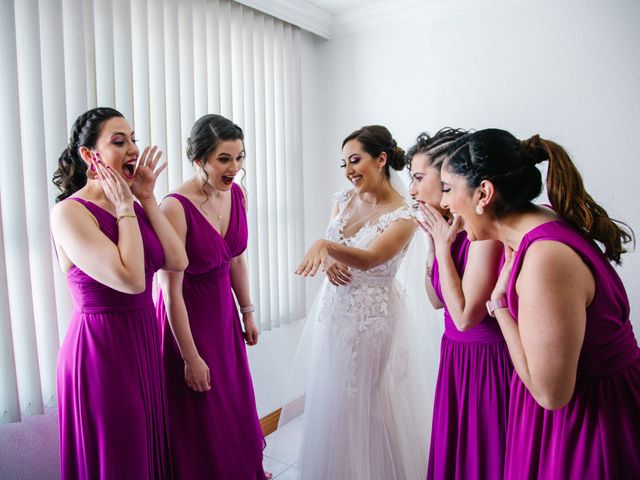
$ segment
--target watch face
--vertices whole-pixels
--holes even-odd
[[[486,306],[489,316],[494,317],[494,308],[491,300],[489,300],[486,302]]]
[[[491,317],[495,317],[495,310],[501,308],[506,308],[508,305],[508,301],[507,303],[506,297],[501,297],[495,301],[489,300],[486,302],[486,306],[488,313]]]

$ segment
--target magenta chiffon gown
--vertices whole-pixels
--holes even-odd
[[[506,479],[640,479],[640,352],[629,320],[630,308],[625,289],[618,275],[596,244],[586,239],[560,219],[539,225],[525,235],[517,252],[507,294],[510,312],[517,321],[518,301],[515,284],[528,248],[535,241],[556,241],[571,247],[591,270],[595,280],[595,296],[587,311],[585,335],[578,362],[577,379],[574,394],[566,406],[555,411],[547,410],[538,405],[518,376],[514,373],[510,404],[505,473]]]
[[[178,480],[212,479],[219,480],[265,480],[262,464],[264,441],[258,416],[242,330],[231,287],[230,261],[246,249],[248,234],[242,189],[233,183],[231,217],[227,232],[223,237],[210,225],[196,205],[182,195],[171,194],[183,207],[187,224],[186,249],[190,263],[185,271],[182,291],[194,341],[200,355],[210,368],[211,390],[202,393],[191,390],[184,380],[184,364],[169,324],[162,296],[158,300],[158,314],[163,330],[163,349],[169,404],[173,466]]]
[[[164,257],[161,245],[141,207],[135,203],[135,209],[144,245],[146,290],[139,294],[126,294],[105,286],[74,266],[67,273],[67,280],[73,299],[73,314],[58,356],[58,395],[61,448],[61,475],[63,479],[96,479],[131,480],[171,478],[168,440],[164,378],[157,320],[152,297],[152,280],[154,272],[162,266]],[[96,218],[103,233],[116,244],[118,239],[118,227],[115,217],[97,205],[73,196],[69,201],[77,201],[85,206]]]
[[[504,463],[510,384],[513,368],[505,342],[496,320],[488,315],[472,329],[462,332],[457,329],[447,309],[444,304],[445,333],[442,338],[439,370],[436,385],[427,479],[489,480],[502,478]],[[458,273],[462,277],[466,264],[470,243],[464,231],[459,233],[451,248],[451,254]],[[437,260],[433,263],[432,284],[439,299],[444,305]]]

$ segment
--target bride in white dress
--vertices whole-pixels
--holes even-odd
[[[323,270],[327,275],[307,320],[298,350],[295,376],[302,384],[294,385],[281,414],[280,425],[284,425],[304,410],[304,421],[297,468],[305,480],[364,480],[425,479],[433,378],[428,378],[426,361],[435,362],[437,352],[428,350],[420,322],[436,322],[431,318],[417,319],[408,312],[406,295],[395,277],[415,231],[413,216],[403,197],[390,183],[390,168],[401,170],[404,166],[404,154],[384,126],[367,126],[349,135],[343,143],[343,168],[352,188],[337,194],[326,239],[318,240],[310,247],[296,273],[306,276]],[[421,293],[424,286],[419,283],[410,287]]]

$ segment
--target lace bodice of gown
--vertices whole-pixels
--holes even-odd
[[[349,373],[346,387],[347,399],[354,399],[362,387],[357,374],[359,363],[370,357],[386,356],[390,336],[395,326],[400,293],[394,279],[408,247],[404,247],[395,257],[382,264],[365,271],[351,268],[352,276],[349,285],[337,287],[327,283],[325,294],[319,297],[319,319],[327,324],[329,336],[346,351],[350,352],[346,367]],[[411,218],[412,214],[407,204],[383,207],[372,211],[373,215],[363,216],[358,221],[350,208],[354,192],[349,190],[335,194],[338,205],[338,212],[327,227],[327,240],[358,248],[366,248],[388,228],[394,220]],[[344,237],[345,225],[358,226],[356,222],[361,220],[362,226],[354,230],[353,235]]]
[[[409,249],[406,245],[395,256],[384,263],[365,271],[351,268],[352,278],[346,286],[335,286],[325,279],[308,317],[298,350],[295,369],[305,380],[304,387],[291,395],[291,407],[284,406],[280,419],[291,418],[292,412],[299,412],[299,400],[304,394],[305,402],[299,468],[303,478],[311,480],[338,479],[365,480],[399,480],[425,478],[426,472],[426,437],[428,426],[424,411],[427,398],[423,391],[424,376],[418,366],[423,365],[414,354],[425,350],[413,341],[419,339],[411,325],[406,297],[396,276],[403,258]],[[389,205],[370,205],[361,203],[352,190],[336,193],[338,211],[327,227],[326,238],[330,241],[365,250],[396,221],[413,217],[410,208],[401,200]]]
[[[365,215],[361,215],[359,220],[352,208],[354,190],[345,190],[335,194],[335,198],[338,203],[338,212],[328,225],[326,233],[326,238],[331,241],[353,247],[365,249],[376,239],[395,221],[399,219],[412,219],[412,213],[409,207],[403,203],[399,206],[395,205],[388,207],[383,206]],[[395,277],[407,249],[407,245],[398,254],[386,262],[366,271],[352,269],[352,278],[351,287],[362,284],[371,285],[390,285]],[[346,225],[357,225],[359,222],[361,226],[350,236],[344,235]]]

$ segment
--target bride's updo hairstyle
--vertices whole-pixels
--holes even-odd
[[[379,125],[365,126],[355,131],[345,138],[342,143],[342,148],[348,142],[352,140],[357,140],[362,146],[365,151],[374,158],[379,157],[382,152],[386,152],[387,156],[387,162],[385,163],[384,170],[387,178],[390,178],[390,167],[398,171],[403,169],[405,164],[404,158],[405,154],[404,150],[398,146],[396,141],[386,127]]]
[[[543,191],[542,174],[536,165],[542,162],[549,162],[546,184],[550,202],[555,212],[569,224],[586,237],[599,242],[604,246],[606,257],[617,264],[621,264],[621,255],[627,251],[622,245],[635,239],[633,231],[624,223],[611,219],[603,208],[597,204],[585,189],[582,177],[565,150],[558,144],[535,135],[522,142],[507,131],[496,129],[484,129],[463,137],[452,146],[452,151],[445,164],[448,171],[465,178],[470,189],[478,187],[483,180],[490,180],[498,194],[492,212],[498,218],[512,212],[524,212],[533,208],[533,200]]]

